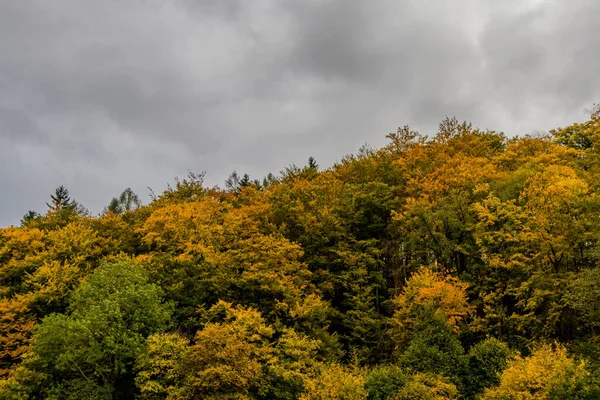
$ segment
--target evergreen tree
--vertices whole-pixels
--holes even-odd
[[[32,210],[30,210],[23,216],[20,222],[21,226],[23,227],[27,225],[31,222],[33,221],[40,216],[38,213]]]
[[[307,168],[311,169],[318,170],[318,164],[317,164],[315,159],[311,156],[310,158],[309,156]]]
[[[56,188],[54,193],[51,197],[51,203],[46,203],[50,211],[58,212],[59,211],[74,211],[77,205],[75,201],[71,200],[68,189],[62,185]]]

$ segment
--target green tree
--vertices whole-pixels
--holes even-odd
[[[26,226],[33,221],[34,221],[41,216],[36,212],[32,210],[29,210],[22,218],[20,222],[22,228]]]
[[[141,201],[137,195],[130,188],[126,188],[120,195],[118,198],[112,198],[108,206],[104,209],[104,213],[111,212],[115,214],[123,214],[124,212],[131,211],[138,208],[142,205]]]
[[[69,192],[67,188],[61,185],[55,189],[54,195],[51,195],[51,203],[46,203],[50,211],[71,210],[75,209],[76,204],[70,197]]]
[[[149,282],[141,266],[128,262],[119,262],[105,265],[90,275],[87,281],[82,284],[73,295],[68,314],[53,314],[43,319],[32,341],[31,357],[24,364],[29,370],[45,374],[45,380],[28,389],[32,397],[75,399],[79,398],[100,399],[110,399],[131,398],[134,388],[132,371],[134,361],[143,347],[146,337],[167,327],[171,312],[171,305],[162,302],[162,290]]]
[[[565,295],[568,304],[576,311],[584,326],[589,328],[593,336],[596,336],[600,323],[600,268],[596,268],[584,270],[576,275],[575,279],[571,280]]]
[[[365,390],[367,391],[369,400],[385,400],[390,399],[397,395],[407,382],[408,376],[401,367],[392,364],[390,365],[386,365],[376,366],[371,369],[366,376],[365,381]]]
[[[442,317],[431,315],[420,320],[415,327],[412,333],[408,348],[402,354],[399,359],[400,365],[409,372],[416,372],[441,374],[451,379],[454,384],[460,387],[462,377],[466,368],[466,360],[464,356],[464,350],[455,332]]]
[[[513,354],[506,344],[494,338],[489,338],[475,345],[469,350],[468,357],[468,363],[463,380],[464,384],[464,393],[466,397],[470,398],[482,392],[486,388],[497,385],[500,381],[500,376],[502,372],[507,366],[510,358]]]

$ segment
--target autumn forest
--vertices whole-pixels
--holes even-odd
[[[542,134],[509,138],[502,133],[474,128],[471,124],[447,117],[429,137],[404,126],[387,136],[387,145],[377,150],[366,146],[330,167],[319,166],[316,159],[258,179],[234,172],[221,188],[205,186],[202,172],[177,179],[145,206],[129,188],[112,200],[101,214],[94,217],[61,186],[47,198],[48,209],[26,212],[20,226],[0,228],[0,399],[303,399],[372,399],[600,399],[600,106],[590,110],[588,120]]]

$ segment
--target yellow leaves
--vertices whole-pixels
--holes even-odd
[[[406,384],[397,395],[393,396],[391,400],[412,400],[416,399],[439,400],[450,400],[459,398],[459,393],[455,385],[448,381],[444,376],[424,373],[417,373],[409,378]]]
[[[181,253],[196,251],[202,254],[211,255],[210,246],[221,245],[217,242],[223,231],[222,227],[224,206],[218,200],[205,199],[201,202],[187,202],[176,204],[169,204],[152,212],[142,227],[138,230],[142,237],[142,242],[157,250]]]
[[[437,198],[450,189],[459,190],[462,188],[472,188],[478,183],[484,183],[491,180],[500,178],[504,175],[489,158],[468,156],[463,154],[458,154],[424,177],[409,181],[407,189],[409,194],[413,196],[421,196],[426,195],[433,198]]]
[[[344,184],[331,173],[327,172],[310,181],[306,180],[296,181],[292,184],[279,185],[272,190],[273,214],[275,221],[285,226],[289,229],[294,229],[296,225],[308,232],[312,232],[314,236],[323,236],[340,234],[341,228],[341,222],[339,217],[336,213],[336,206],[340,199]]]
[[[274,333],[273,329],[265,324],[259,312],[251,308],[234,307],[224,302],[219,302],[211,311],[224,312],[226,316],[224,323],[212,323],[208,324],[196,334],[195,343],[186,354],[183,360],[183,370],[186,376],[186,386],[191,398],[217,398],[226,394],[230,396],[247,396],[252,390],[257,390],[266,383],[263,379],[264,371],[263,366],[271,362],[273,350],[268,341]]]
[[[588,193],[588,186],[586,182],[582,180],[572,168],[565,166],[553,165],[547,167],[544,171],[537,174],[528,180],[528,184],[521,196],[527,200],[528,207],[538,210],[544,210],[548,213],[561,211],[568,212],[575,201]]]
[[[526,251],[513,251],[519,248],[531,238],[531,232],[528,225],[530,215],[528,211],[517,205],[515,199],[504,202],[490,193],[487,198],[471,206],[477,215],[478,220],[473,230],[474,239],[479,248],[481,259],[489,266],[495,268],[511,268],[522,267],[529,257]],[[499,249],[511,249],[510,254],[505,254]]]
[[[96,232],[101,241],[103,249],[111,249],[114,251],[123,251],[129,254],[134,252],[133,248],[135,239],[134,236],[134,224],[130,222],[126,222],[123,215],[118,215],[110,212],[95,219],[90,220],[90,224]],[[133,213],[129,212],[131,217]],[[137,211],[138,215],[141,211]]]
[[[221,262],[220,250],[233,247],[242,240],[260,235],[259,223],[247,213],[248,208],[234,209],[230,205],[211,198],[206,198],[201,201],[170,204],[153,211],[144,224],[138,231],[142,236],[143,243],[152,247],[153,250],[178,254],[202,254],[208,262]],[[259,213],[263,211],[254,210]]]
[[[32,299],[32,295],[18,295],[10,299],[4,298],[0,298],[0,377],[6,374],[10,365],[20,359],[27,349],[32,334],[36,323],[35,318],[30,315],[29,308]]]
[[[431,312],[438,316],[442,316],[452,328],[458,331],[460,323],[464,321],[473,308],[468,303],[466,292],[468,285],[455,278],[437,273],[426,267],[422,267],[414,273],[408,281],[402,293],[392,300],[396,310],[391,320],[393,327],[391,333],[398,345],[406,341],[410,332],[424,313]]]
[[[56,260],[68,260],[75,264],[79,264],[101,256],[104,251],[94,231],[89,227],[85,221],[80,221],[71,223],[60,229],[48,232],[47,237],[49,244],[47,257]]]
[[[30,311],[29,306],[34,300],[49,304],[65,303],[70,292],[79,284],[80,280],[93,266],[93,261],[101,256],[108,249],[102,248],[96,235],[83,218],[48,232],[33,228],[9,228],[0,231],[0,283],[8,286],[0,288],[0,295],[6,296],[0,299],[0,349],[0,369],[18,361],[28,345],[36,320]]]
[[[266,234],[262,231],[265,223],[262,206],[250,204],[235,208],[218,200],[207,198],[200,201],[166,205],[153,211],[139,231],[143,242],[154,250],[151,257],[142,255],[140,259],[155,260],[157,269],[162,268],[161,258],[188,265],[190,273],[196,276],[196,282],[209,297],[230,300],[238,298],[238,292],[251,299],[269,299],[262,302],[261,311],[268,313],[291,312],[302,303],[304,297],[314,291],[310,281],[311,273],[300,260],[303,254],[301,247],[276,233]],[[172,289],[178,291],[176,282]],[[241,196],[248,194],[243,190]]]
[[[44,232],[38,229],[20,228],[12,228],[0,229],[0,296],[9,294],[18,291],[17,287],[22,280],[25,274],[32,272],[40,263],[40,255],[44,250],[46,246]]]
[[[493,194],[472,206],[478,217],[474,232],[474,237],[480,249],[482,260],[492,267],[520,268],[526,266],[530,268],[550,267],[555,273],[577,262],[572,259],[578,255],[571,250],[586,241],[586,220],[590,220],[591,216],[584,213],[595,196],[589,194],[588,185],[572,167],[561,165],[550,165],[531,176],[525,182],[525,187],[520,193],[519,198],[502,201]]]
[[[140,390],[140,399],[148,400],[167,397],[177,393],[177,384],[180,384],[181,378],[178,373],[179,365],[189,347],[189,341],[178,334],[174,333],[160,333],[149,336],[144,350],[140,355],[136,363],[137,374],[135,380],[136,384]]]
[[[66,261],[62,262],[53,259],[52,261],[46,262],[27,278],[26,282],[33,287],[45,303],[51,303],[63,299],[66,294],[72,292],[89,271],[85,268],[79,266]]]
[[[349,370],[338,364],[331,364],[323,367],[319,376],[308,380],[305,385],[305,392],[300,396],[300,400],[362,400],[367,399],[367,393],[364,387],[364,377],[357,371]]]
[[[0,261],[4,258],[20,259],[24,259],[40,251],[44,248],[44,244],[43,240],[45,236],[44,232],[36,228],[22,228],[10,227],[8,228],[0,229]]]
[[[500,383],[498,387],[486,390],[482,399],[486,400],[505,399],[550,399],[549,394],[553,391],[567,391],[588,375],[583,362],[578,363],[568,357],[566,349],[558,344],[554,346],[543,345],[533,351],[532,355],[526,358],[518,357],[509,362],[508,368],[502,373]]]

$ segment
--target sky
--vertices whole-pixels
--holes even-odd
[[[45,203],[56,186],[63,185],[95,215],[125,188],[131,187],[146,204],[150,187],[159,194],[175,177],[206,170],[206,185],[221,185],[233,170],[258,178],[294,163],[302,166],[311,155],[324,169],[366,144],[377,147],[386,143],[385,135],[405,125],[431,136],[444,116],[455,116],[481,128],[504,132],[509,137],[544,131],[587,119],[584,111],[600,100],[600,1],[594,0],[157,0],[0,0],[0,226],[15,225],[28,210],[46,211]]]

